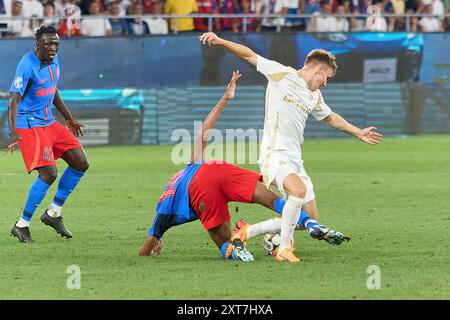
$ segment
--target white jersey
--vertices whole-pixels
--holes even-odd
[[[301,167],[303,163],[301,155],[301,145],[304,140],[303,136],[307,118],[310,113],[319,121],[330,115],[332,111],[325,103],[322,97],[320,90],[311,91],[296,69],[282,65],[280,63],[257,56],[257,70],[266,76],[268,80],[268,85],[266,91],[266,99],[264,131],[260,153],[259,163],[266,185],[270,184],[274,178],[274,170],[269,168],[269,163],[272,155],[276,155],[277,160],[281,158],[293,163],[297,166]],[[274,164],[270,165],[273,169]]]

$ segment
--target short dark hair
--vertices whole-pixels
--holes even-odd
[[[336,62],[336,58],[334,55],[327,51],[322,49],[315,49],[310,52],[307,57],[305,62],[305,66],[311,63],[321,63],[326,65],[332,69],[333,71],[333,76],[336,72],[337,66]]]
[[[51,26],[42,25],[36,32],[35,35],[35,39],[38,40],[42,37],[43,34],[56,34],[58,33],[55,27]]]
[[[48,2],[44,4],[44,8],[46,6],[51,6],[54,10],[55,8],[55,6],[53,2]]]

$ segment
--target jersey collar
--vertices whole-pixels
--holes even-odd
[[[55,58],[50,62],[45,61],[41,61],[37,56],[35,52],[36,51],[32,51],[32,56],[36,63],[39,63],[40,68],[39,68],[40,70],[50,65],[55,64],[55,60],[57,57],[57,55],[55,55]]]

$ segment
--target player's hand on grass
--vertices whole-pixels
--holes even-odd
[[[199,40],[204,44],[208,43],[209,46],[219,44],[217,43],[221,40],[220,39],[215,33],[211,32],[206,32],[208,33],[203,33],[200,37],[199,35]]]
[[[145,240],[143,245],[140,247],[139,251],[139,255],[142,256],[155,256],[160,254],[163,247],[163,243],[162,239],[158,239],[157,237],[153,236],[148,236]]]
[[[2,150],[4,154],[12,153],[10,154],[12,154],[15,148],[15,147],[22,138],[15,132],[14,132],[10,134],[10,140],[8,146],[6,147]]]
[[[160,254],[163,247],[164,246],[163,241],[164,240],[160,239],[152,250],[150,255],[153,256],[155,256]]]
[[[378,129],[376,127],[370,127],[363,129],[358,137],[360,140],[368,144],[375,145],[379,144],[381,141],[383,137],[383,135],[379,133],[374,131]]]
[[[83,136],[83,132],[82,128],[86,127],[74,119],[70,119],[65,121],[67,127],[76,137]]]
[[[243,74],[240,74],[238,70],[234,71],[233,72],[232,77],[227,87],[227,89],[224,96],[225,99],[230,100],[234,98],[234,95],[236,87],[236,83],[242,75]]]

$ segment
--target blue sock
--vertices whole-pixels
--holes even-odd
[[[65,204],[64,203],[71,193],[75,188],[81,179],[85,172],[78,171],[69,166],[64,172],[60,178],[55,196],[52,202],[61,207]]]
[[[301,215],[299,219],[298,224],[307,229],[312,228],[319,225],[317,222],[318,221],[313,220],[305,211],[301,210]]]
[[[301,210],[301,214],[299,219],[297,223],[298,225],[308,229],[314,227],[318,225],[317,221],[313,220],[304,210]],[[279,198],[275,200],[274,204],[274,208],[277,213],[281,214],[283,209],[286,202],[283,198]]]
[[[277,213],[282,214],[282,211],[286,202],[283,198],[277,198],[274,203],[274,208]]]
[[[29,194],[23,211],[22,218],[27,221],[30,221],[36,209],[41,203],[45,196],[50,186],[48,184],[38,177],[31,186],[29,190]]]
[[[226,257],[226,254],[227,248],[229,244],[228,240],[227,242],[223,243],[220,249],[222,256],[226,259],[228,259],[237,260],[237,259],[232,252],[229,257]]]

